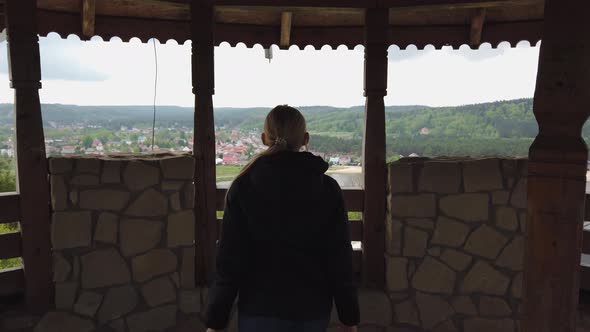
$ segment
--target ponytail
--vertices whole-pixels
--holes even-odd
[[[264,132],[267,142],[263,142],[269,146],[266,150],[256,156],[246,164],[236,177],[238,179],[250,170],[256,161],[262,157],[285,151],[299,151],[304,144],[306,132],[306,124],[303,115],[295,108],[285,105],[279,105],[272,109],[266,117],[264,125]]]

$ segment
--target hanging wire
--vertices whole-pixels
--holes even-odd
[[[155,141],[155,134],[156,112],[156,103],[157,93],[158,71],[158,60],[157,56],[156,39],[152,37],[154,54],[155,68],[154,86],[153,101],[153,111],[152,132],[152,139],[151,150],[154,151]]]

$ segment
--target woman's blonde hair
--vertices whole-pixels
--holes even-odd
[[[306,132],[306,122],[304,116],[296,109],[287,105],[278,105],[269,112],[265,119],[263,131],[265,135],[265,143],[268,147],[268,149],[254,157],[240,172],[237,177],[240,177],[245,174],[260,157],[283,151],[298,151],[306,144],[305,140]]]

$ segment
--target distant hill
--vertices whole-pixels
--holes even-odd
[[[526,154],[532,140],[536,136],[538,129],[532,110],[532,99],[519,99],[453,107],[403,106],[386,106],[386,127],[389,155],[416,153],[423,155],[484,155],[501,154],[505,155]],[[321,151],[360,154],[363,131],[364,106],[341,108],[325,106],[310,106],[299,108],[306,117],[308,124],[308,129],[312,134],[312,147]],[[49,104],[43,104],[42,108],[45,125],[52,123],[61,125],[82,124],[98,125],[116,131],[122,126],[151,126],[152,106],[84,106]],[[253,108],[215,108],[215,125],[226,129],[261,130],[265,115],[271,109],[264,107]],[[157,127],[193,127],[193,108],[167,106],[157,106]],[[0,124],[13,124],[12,105],[0,104]],[[585,137],[590,137],[590,127],[585,126],[583,132]]]
[[[401,106],[390,106],[386,108],[386,124],[388,136],[395,138],[420,136],[421,128],[428,128],[428,135],[439,137],[467,137],[490,138],[534,137],[538,130],[532,111],[532,98],[453,107]],[[53,122],[64,125],[81,123],[100,125],[117,129],[122,125],[127,126],[152,124],[152,106],[83,106],[52,104],[43,104],[42,108],[45,125]],[[345,108],[322,106],[299,107],[306,117],[309,130],[313,133],[329,136],[345,138],[362,137],[364,107],[360,106]],[[249,129],[260,129],[269,108],[215,108],[215,124],[219,127]],[[192,126],[193,120],[193,109],[189,108],[170,106],[157,106],[157,126],[167,126],[173,124]],[[13,123],[12,105],[0,103],[0,123],[5,124]]]

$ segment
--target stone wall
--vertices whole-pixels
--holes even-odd
[[[99,158],[53,158],[49,160],[53,212],[51,238],[53,249],[55,292],[55,311],[44,314],[34,331],[128,331],[132,332],[180,330],[194,324],[201,307],[201,292],[194,287],[195,252],[194,187],[193,183],[194,159],[187,155]]]
[[[146,156],[118,158],[52,158],[50,164],[53,215],[52,238],[54,253],[55,309],[41,316],[15,312],[0,313],[0,331],[66,332],[75,331],[117,332],[168,331],[190,332],[206,331],[201,321],[206,293],[194,287],[194,187],[192,183],[194,160],[189,156]],[[481,160],[427,160],[414,158],[389,164],[388,216],[386,222],[386,290],[360,290],[361,319],[360,332],[519,332],[523,239],[526,205],[526,160],[485,159]],[[333,315],[330,331],[338,331],[337,316]],[[227,331],[237,331],[235,313]]]
[[[386,251],[386,270],[387,290],[393,306],[395,331],[476,332],[518,332],[523,262],[524,233],[526,214],[526,160],[502,159],[460,160],[440,159],[434,160],[409,159],[389,164],[389,185]]]

